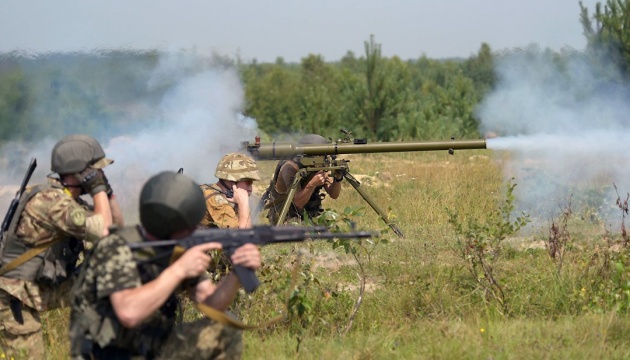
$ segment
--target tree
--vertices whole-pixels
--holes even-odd
[[[590,16],[587,8],[580,2],[581,13],[580,18],[588,48],[599,57],[601,63],[604,58],[609,59],[620,69],[627,78],[630,74],[630,0],[608,0],[602,11],[601,3],[596,4],[595,11],[592,17]]]

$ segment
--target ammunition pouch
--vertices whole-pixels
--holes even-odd
[[[67,241],[60,242],[47,249],[44,255],[43,263],[39,268],[35,276],[35,280],[38,284],[48,286],[56,286],[62,283],[75,274],[76,268],[76,264],[83,249],[83,242],[74,238],[72,238]]]

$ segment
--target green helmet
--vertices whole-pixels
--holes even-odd
[[[86,135],[70,135],[61,139],[53,148],[51,156],[51,170],[56,173],[61,174],[71,174],[81,172],[89,166],[96,168],[102,168],[114,162],[113,160],[105,158],[105,154],[99,142],[93,137]]]
[[[204,216],[206,208],[203,192],[197,184],[185,175],[169,171],[165,171],[151,177],[143,186],[140,197],[140,219],[143,226],[150,234],[162,239],[169,239],[172,234],[178,231],[189,229],[194,229]]]
[[[327,144],[328,142],[323,136],[315,134],[308,134],[304,136],[299,140],[299,144],[306,145],[320,145]]]
[[[222,157],[222,159],[218,162],[215,175],[218,179],[233,181],[235,182],[248,179],[259,181],[260,179],[256,162],[249,156],[239,153],[229,153]]]

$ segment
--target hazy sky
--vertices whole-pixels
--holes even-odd
[[[90,51],[96,49],[137,49],[158,48],[168,50],[193,48],[202,53],[213,51],[230,56],[238,54],[245,60],[273,61],[279,56],[290,62],[295,62],[311,53],[323,55],[326,61],[337,61],[349,50],[362,56],[364,43],[373,33],[385,56],[396,55],[404,59],[417,58],[425,54],[428,58],[467,57],[477,52],[482,42],[488,43],[494,51],[536,44],[556,50],[566,47],[581,50],[586,45],[579,20],[579,0],[388,0],[330,0],[308,1],[291,0],[181,1],[151,0],[59,0],[55,1],[3,0],[0,4],[0,52],[19,50],[30,52],[55,51]],[[592,13],[597,0],[582,0]]]

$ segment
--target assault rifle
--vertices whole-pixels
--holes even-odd
[[[369,238],[374,236],[371,232],[331,233],[325,227],[277,226],[260,225],[249,229],[224,229],[214,228],[197,230],[189,237],[178,240],[156,240],[128,244],[131,248],[158,247],[171,247],[178,246],[185,250],[200,244],[214,242],[221,243],[223,252],[230,256],[239,247],[247,243],[252,243],[260,246],[275,243],[300,242],[310,239],[336,239]],[[238,265],[232,268],[247,292],[253,292],[260,284],[253,270]]]
[[[283,223],[287,215],[300,182],[311,173],[316,173],[320,171],[329,171],[341,174],[394,232],[400,237],[404,236],[402,232],[388,217],[385,211],[360,187],[360,183],[350,172],[348,164],[350,160],[338,159],[336,155],[347,154],[397,152],[426,151],[448,151],[452,156],[455,150],[486,149],[486,140],[457,140],[453,138],[449,141],[415,142],[390,142],[368,143],[367,139],[352,139],[350,130],[340,129],[347,137],[327,144],[305,144],[279,143],[261,144],[260,137],[256,137],[254,143],[242,142],[242,148],[257,160],[281,160],[292,159],[299,163],[300,167],[291,186],[276,223],[278,225]],[[268,199],[270,188],[263,195],[259,204],[258,209],[262,208],[261,204]],[[272,179],[272,187],[275,179]]]
[[[9,230],[9,227],[17,209],[20,199],[26,188],[35,169],[37,165],[36,158],[31,158],[31,160],[26,173],[23,179],[20,187],[11,203],[3,220],[2,225],[0,229],[0,234],[2,234]]]

